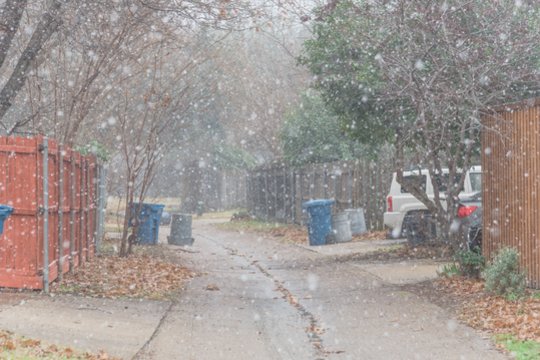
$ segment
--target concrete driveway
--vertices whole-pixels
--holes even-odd
[[[460,324],[444,310],[404,290],[394,284],[408,283],[434,276],[438,264],[409,262],[391,265],[336,262],[333,256],[254,235],[220,231],[209,223],[195,222],[194,230],[195,244],[183,257],[201,276],[193,280],[165,318],[154,337],[136,358],[141,359],[504,359],[503,355],[493,348],[491,343],[472,329]]]

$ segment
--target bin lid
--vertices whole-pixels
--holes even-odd
[[[306,208],[318,206],[328,206],[333,204],[334,202],[335,204],[335,200],[329,199],[314,199],[316,200],[311,200],[303,203],[301,207]]]
[[[6,217],[12,214],[14,209],[13,207],[6,205],[0,205],[0,215],[2,216],[6,216]]]
[[[153,212],[154,211],[158,211],[164,209],[165,205],[161,204],[144,204],[147,206],[151,208]]]
[[[164,208],[166,206],[162,204],[144,203],[132,203],[131,206],[135,208],[135,207],[140,206],[142,211],[146,210],[144,209],[149,209],[152,211],[156,211]]]

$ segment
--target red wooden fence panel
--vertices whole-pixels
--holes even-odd
[[[48,140],[48,150],[47,157],[48,173],[44,174],[43,159],[44,137],[38,136],[34,138],[12,137],[0,137],[0,203],[14,207],[14,212],[6,221],[3,233],[0,237],[0,287],[43,289],[44,279],[44,266],[48,267],[49,282],[54,281],[59,275],[91,258],[95,250],[95,194],[94,187],[96,172],[96,159],[92,156],[84,156],[68,148],[61,148],[54,140]],[[48,225],[44,220],[44,175],[48,180]],[[48,235],[48,258],[45,266],[44,261],[44,234],[46,230]],[[60,213],[64,217],[60,226]]]
[[[88,209],[89,207],[87,227],[89,236],[89,250],[88,255],[90,259],[92,258],[95,253],[96,229],[97,203],[97,194],[96,190],[97,178],[97,166],[95,157],[89,157],[88,160],[87,186],[88,200]]]
[[[79,266],[82,262],[82,248],[81,225],[81,220],[80,222],[81,214],[81,173],[82,175],[81,166],[81,160],[82,156],[78,153],[74,152],[73,154],[74,156],[72,162],[74,177],[74,182],[73,186],[74,190],[73,209],[75,213],[74,224],[74,245],[72,255],[74,258],[74,265]]]
[[[70,196],[71,183],[70,179],[71,175],[71,167],[72,151],[68,148],[62,148],[62,162],[57,166],[62,167],[62,190],[61,206],[59,210],[62,214],[63,218],[62,227],[62,241],[59,245],[62,262],[62,273],[69,271],[69,264],[71,244],[70,237],[70,208],[71,194]]]
[[[0,181],[1,185],[0,202],[14,207],[14,211],[4,225],[4,232],[0,239],[0,286],[11,287],[20,287],[39,288],[42,281],[38,274],[38,258],[40,254],[38,239],[38,189],[38,176],[37,172],[38,150],[36,139],[14,138],[0,138]]]

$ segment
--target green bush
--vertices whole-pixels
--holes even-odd
[[[477,248],[473,250],[462,250],[456,253],[455,260],[458,264],[458,268],[461,274],[468,277],[479,278],[481,273],[485,266],[485,258]]]
[[[503,296],[510,300],[514,300],[524,295],[526,280],[526,276],[524,272],[519,269],[519,254],[517,250],[512,248],[502,248],[497,254],[490,265],[487,266],[483,274],[486,282],[485,283],[486,290],[495,294]]]

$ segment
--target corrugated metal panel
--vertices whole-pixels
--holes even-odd
[[[483,197],[484,217],[483,253],[488,258],[492,258],[495,252],[504,247],[515,247],[521,254],[521,267],[527,271],[530,286],[540,287],[540,238],[539,200],[540,184],[540,103],[536,101],[522,103],[521,106],[501,107],[498,113],[484,118],[485,129],[482,135]]]

